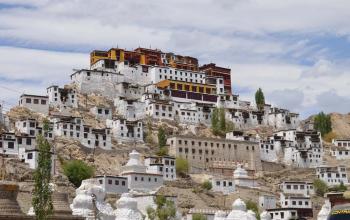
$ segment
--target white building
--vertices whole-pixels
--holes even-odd
[[[111,120],[107,119],[106,122],[107,127],[111,129],[111,132],[113,136],[119,143],[128,142],[139,142],[143,143],[143,126],[142,121],[130,121],[123,119],[117,119]]]
[[[290,208],[278,208],[276,209],[268,209],[267,211],[269,215],[270,213],[271,219],[272,220],[285,220],[294,219],[298,219],[298,213],[296,209]]]
[[[323,158],[323,145],[321,137],[319,132],[315,131],[297,131],[293,129],[291,130],[282,130],[274,133],[274,135],[260,141],[260,155],[262,160],[270,162],[281,163],[292,166],[306,168],[313,168],[318,166],[322,164]]]
[[[94,128],[90,126],[84,124],[82,118],[78,117],[57,116],[52,119],[54,126],[53,131],[55,136],[60,136],[68,138],[72,138],[81,142],[85,146],[89,148],[94,148],[98,147],[106,150],[110,150],[112,145],[111,140],[111,134],[109,128]]]
[[[47,115],[49,111],[49,109],[48,96],[41,96],[35,95],[23,94],[20,96],[19,105],[19,106],[28,108],[29,109],[35,112],[41,113],[45,115]]]
[[[350,149],[350,139],[334,139],[333,138],[332,143],[334,146],[347,148],[348,146]]]
[[[350,139],[333,139],[332,142],[333,146],[331,148],[331,156],[333,156],[338,160],[343,160],[350,159]]]
[[[345,185],[349,185],[349,183],[345,166],[332,167],[330,166],[323,165],[316,168],[316,174],[318,178],[322,180],[329,186],[337,186],[341,184],[342,183]]]
[[[176,172],[175,157],[167,156],[157,157],[159,156],[151,156],[149,157],[145,157],[145,164],[147,167],[147,172],[152,173],[161,174],[163,175],[163,179],[167,181],[171,181],[176,180]]]
[[[49,87],[48,86],[47,90],[49,105],[53,107],[57,107],[62,110],[68,107],[72,107],[77,108],[78,106],[78,99],[77,94],[78,96],[76,89],[71,86],[65,86],[64,88],[60,88],[56,85],[53,85]]]
[[[105,175],[101,176],[97,176],[93,178],[96,179],[98,184],[105,190],[106,194],[118,194],[127,193],[128,191],[128,186],[127,179],[126,177],[116,176],[108,176]]]
[[[91,108],[90,111],[96,118],[101,120],[112,119],[112,109],[108,107],[102,106],[95,106]]]
[[[38,165],[39,150],[37,149],[26,149],[25,151],[24,162],[29,165],[29,168],[32,169],[37,169]],[[55,161],[56,163],[56,157],[52,151],[51,154],[51,174],[53,175],[55,174],[56,166]]]
[[[283,182],[279,184],[279,187],[282,192],[288,194],[301,194],[305,196],[315,195],[314,194],[313,182],[299,181],[283,181]]]
[[[260,195],[259,198],[259,206],[264,210],[271,209],[275,209],[276,207],[276,197],[274,195],[270,195],[264,194],[266,195]]]
[[[143,164],[142,163],[140,159],[140,155],[137,151],[133,150],[129,155],[129,160],[126,165],[122,166],[121,169],[121,176],[127,177],[128,181],[128,186],[129,190],[132,190],[144,192],[154,191],[158,190],[159,187],[163,185],[163,176],[162,174],[152,173],[148,173],[147,171],[147,167]]]
[[[215,176],[214,176],[211,178],[212,190],[216,192],[221,192],[225,195],[227,195],[234,192],[235,190],[235,185],[234,180],[231,176],[231,178],[222,178]]]
[[[5,132],[1,134],[0,139],[0,154],[10,156],[16,156],[17,158],[18,152],[18,147],[15,133],[7,132]]]
[[[287,208],[306,209],[312,209],[312,204],[311,200],[309,196],[305,196],[302,194],[295,194],[281,193],[280,196],[280,206],[283,208]]]

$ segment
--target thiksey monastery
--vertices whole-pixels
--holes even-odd
[[[76,191],[76,196],[69,208],[72,215],[91,220],[96,208],[101,214],[101,219],[143,219],[147,214],[145,203],[155,207],[153,199],[163,186],[179,179],[176,169],[176,157],[187,160],[189,174],[205,174],[210,176],[212,191],[226,195],[239,193],[239,189],[260,189],[264,187],[257,180],[257,172],[262,171],[266,165],[276,164],[298,168],[313,169],[316,177],[325,181],[328,185],[333,186],[341,183],[348,184],[348,178],[344,167],[331,167],[324,164],[325,151],[320,133],[314,130],[301,129],[299,114],[267,104],[259,108],[253,103],[241,99],[232,86],[231,69],[211,63],[200,65],[198,59],[194,57],[180,55],[155,49],[138,48],[134,50],[112,48],[107,51],[92,51],[90,55],[90,67],[75,70],[70,76],[70,83],[66,85],[49,85],[42,94],[22,94],[18,101],[18,107],[35,113],[13,119],[4,113],[0,104],[0,122],[5,128],[0,135],[0,154],[9,158],[17,158],[31,169],[37,169],[38,148],[36,142],[36,135],[43,134],[52,144],[58,139],[67,139],[76,141],[85,149],[94,149],[112,152],[117,144],[129,145],[128,161],[119,170],[119,174],[100,173],[90,179],[84,180],[82,184]],[[268,194],[260,195],[258,205],[263,211],[260,218],[275,220],[302,217],[313,218],[313,205],[311,200],[314,190],[311,182],[296,180],[286,180],[279,184],[279,193],[274,195]],[[226,121],[234,124],[234,131],[228,132],[224,138],[185,135],[174,132],[167,137],[168,156],[141,155],[133,146],[145,144],[146,127],[149,121],[174,123],[187,129],[203,126],[210,128],[213,112],[217,108],[223,108]],[[256,213],[247,210],[245,202],[237,198],[229,210],[213,209],[209,210],[191,209],[186,213],[176,213],[179,218],[190,220],[196,214],[204,215],[208,219],[222,220],[241,219],[256,219]],[[333,140],[331,156],[339,160],[350,158],[350,139],[345,139]],[[244,132],[258,127],[269,127],[274,131],[267,136],[251,135]],[[115,211],[104,199],[106,195],[120,196]],[[57,173],[58,160],[54,147],[51,153],[53,162],[52,173]],[[48,119],[48,131],[43,129],[44,124],[42,118]],[[90,104],[91,97],[101,101]],[[92,192],[96,198],[91,197]]]

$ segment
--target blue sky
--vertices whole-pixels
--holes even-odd
[[[232,69],[232,79],[234,92],[244,99],[253,100],[255,90],[261,86],[269,103],[298,112],[304,117],[320,111],[348,113],[350,109],[350,2],[346,0],[230,0],[182,0],[176,1],[154,0],[147,1],[139,0],[129,1],[123,0],[102,2],[86,0],[0,0],[0,100],[4,101],[5,109],[16,103],[19,95],[23,92],[39,94],[44,94],[46,87],[52,84],[67,84],[73,68],[88,68],[89,52],[93,49],[106,49],[118,46],[122,48],[132,49],[139,46],[156,48],[181,54],[198,57],[201,64],[213,62]]]

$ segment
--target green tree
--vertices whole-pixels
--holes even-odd
[[[326,134],[332,131],[332,124],[330,115],[326,115],[324,112],[320,112],[319,114],[314,117],[314,128],[321,133],[322,137]]]
[[[211,128],[214,135],[218,135],[219,131],[219,116],[218,109],[216,108],[214,108],[211,115]]]
[[[173,219],[176,215],[176,209],[173,201],[167,200],[164,196],[160,195],[159,195],[155,197],[155,202],[157,206],[156,210],[155,211],[152,207],[148,207],[146,211],[149,219],[152,220],[158,219],[159,220],[168,220]]]
[[[68,177],[69,181],[75,185],[77,187],[79,187],[81,184],[82,180],[84,180],[93,177],[94,173],[94,168],[91,166],[80,160],[74,160],[66,162],[63,165],[63,170],[64,174]]]
[[[52,198],[52,191],[50,187],[51,173],[52,164],[51,157],[51,148],[50,144],[47,139],[45,139],[40,133],[36,139],[39,153],[38,156],[38,166],[34,173],[34,186],[32,202],[36,218],[36,219],[41,220],[45,220],[49,218],[53,211]],[[46,119],[44,122],[43,131],[46,132],[48,131],[48,122]]]
[[[219,130],[221,133],[225,133],[226,131],[226,124],[225,113],[225,109],[223,108],[219,108],[218,113],[219,111]]]
[[[257,203],[251,200],[249,200],[246,202],[246,206],[247,210],[251,210],[255,213],[257,220],[261,220],[260,219],[259,211]]]
[[[257,106],[260,111],[264,109],[265,101],[264,93],[263,92],[261,88],[260,88],[256,91],[255,96],[255,101]]]
[[[166,140],[167,140],[164,128],[162,127],[161,126],[158,130],[158,144],[159,148],[162,148],[166,146]]]
[[[329,191],[344,192],[348,189],[347,188],[342,181],[340,184],[331,188],[329,188]]]
[[[194,213],[192,217],[192,220],[207,220],[206,216],[205,216],[202,214],[198,213]]]
[[[208,190],[208,191],[212,189],[212,183],[208,180],[207,180],[203,182],[201,186],[203,189]]]
[[[189,166],[188,162],[187,160],[180,157],[178,157],[175,162],[176,164],[176,170],[177,174],[179,174],[181,176],[186,176],[188,172]]]
[[[315,192],[318,196],[322,196],[328,191],[328,187],[326,183],[323,181],[319,179],[315,179],[317,180],[314,180],[313,184]]]

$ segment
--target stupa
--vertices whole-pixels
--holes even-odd
[[[319,213],[318,212],[317,220],[327,220],[329,213],[330,215],[331,209],[331,202],[330,204],[329,200],[325,200],[325,202],[322,207]]]
[[[117,208],[114,213],[115,213],[116,218],[114,219],[119,220],[141,220],[144,218],[143,217],[141,213],[138,209],[137,207],[137,203],[136,199],[132,198],[130,194],[128,193],[124,193],[121,197],[116,203],[116,208]]]
[[[233,173],[234,181],[236,186],[253,187],[257,187],[258,185],[256,181],[252,177],[248,176],[248,172],[244,169],[242,164],[239,164],[236,169]]]
[[[247,213],[246,205],[244,202],[244,201],[239,198],[235,200],[232,205],[232,210],[228,215],[226,218],[226,220],[256,220],[255,216],[252,216],[252,214],[248,212]]]
[[[113,220],[115,219],[111,205],[104,201],[105,196],[105,192],[103,188],[97,184],[96,180],[92,179],[83,180],[81,185],[76,191],[76,196],[73,201],[73,202],[70,206],[74,215],[85,217],[87,219],[94,219],[94,216],[98,216],[100,218],[104,220]]]

